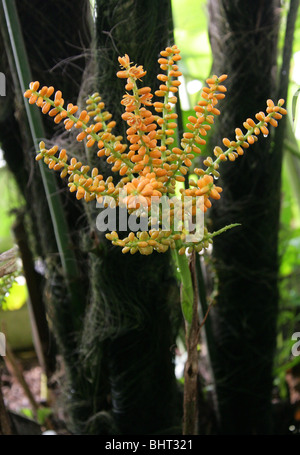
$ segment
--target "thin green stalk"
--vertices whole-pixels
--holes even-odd
[[[284,151],[289,152],[284,154],[284,159],[286,163],[287,167],[289,178],[294,195],[297,201],[298,206],[300,209],[300,164],[299,160],[300,156],[300,152],[297,140],[293,131],[290,119],[288,117],[286,124],[286,136],[284,142]]]
[[[182,310],[185,320],[188,324],[190,326],[192,322],[193,306],[193,300],[194,296],[192,279],[190,271],[188,259],[186,255],[181,255],[177,252],[179,248],[174,250],[175,260],[177,265],[181,280],[181,304]]]
[[[192,253],[192,258],[190,264],[186,255],[179,255],[178,248],[175,251],[176,262],[181,279],[181,305],[185,321],[185,333],[187,356],[184,373],[184,390],[183,413],[183,435],[192,435],[197,434],[198,420],[198,352],[197,348],[199,340],[198,294],[195,276],[195,252]]]
[[[79,275],[77,267],[76,258],[73,252],[64,211],[57,189],[55,177],[40,161],[39,166],[50,212],[57,244],[72,304],[70,317],[74,317],[74,327],[78,327],[79,322],[78,317],[80,313],[81,302],[78,290],[78,285],[76,281]],[[32,79],[30,67],[23,38],[15,0],[2,0],[3,8],[18,76],[20,84],[21,90],[24,94],[28,84]],[[38,151],[38,147],[39,140],[45,136],[44,129],[40,113],[36,109],[32,109],[28,103],[24,103],[34,145]]]
[[[205,321],[209,308],[205,308],[204,318],[201,325],[199,321],[199,312],[198,308],[199,292],[201,292],[201,296],[205,295],[204,282],[199,280],[199,268],[197,271],[197,259],[195,251],[193,251],[190,262],[185,254],[180,255],[179,251],[182,243],[178,240],[174,251],[174,255],[181,282],[181,306],[185,322],[185,333],[187,357],[184,374],[184,392],[183,415],[183,435],[192,435],[197,434],[198,422],[198,347],[200,330]],[[236,223],[224,227],[210,235],[211,238],[239,225],[240,224]],[[203,298],[202,304],[206,303],[206,298]]]

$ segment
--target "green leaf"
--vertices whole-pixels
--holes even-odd
[[[273,374],[276,375],[281,374],[279,373],[284,372],[289,369],[299,364],[300,362],[300,356],[296,357],[292,360],[278,367],[273,370]]]
[[[26,408],[21,408],[20,410],[20,414],[21,414],[30,419],[34,420],[34,417],[32,409]]]
[[[181,306],[184,317],[188,324],[192,324],[193,304],[193,290],[192,286],[184,286],[184,284],[182,284],[181,291]]]
[[[44,425],[46,420],[53,412],[53,411],[51,408],[47,407],[42,407],[37,410],[37,420],[40,425]]]
[[[191,275],[189,267],[189,263],[188,259],[186,255],[179,255],[178,250],[174,250],[175,259],[177,265],[181,283],[181,306],[183,315],[186,322],[190,325],[192,321],[194,295],[193,292],[193,287]]]
[[[299,94],[300,94],[300,88],[298,88],[296,92],[294,94],[292,100],[292,120],[294,124],[296,112],[296,108]]]
[[[19,309],[24,305],[27,299],[28,295],[28,293],[26,284],[22,285],[17,283],[18,282],[13,282],[11,287],[9,291],[9,296],[5,297],[5,301],[3,304],[3,309],[5,310],[9,310],[11,311]]]

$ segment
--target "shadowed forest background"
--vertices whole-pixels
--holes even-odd
[[[179,94],[179,131],[183,131],[207,77],[213,74],[228,74],[226,99],[220,103],[221,114],[196,165],[202,162],[225,137],[231,138],[247,118],[264,109],[267,99],[285,98],[288,115],[267,138],[262,138],[235,163],[222,163],[219,182],[223,189],[222,196],[205,215],[206,224],[214,230],[235,222],[242,225],[215,238],[213,246],[197,256],[196,267],[201,319],[210,310],[200,334],[198,384],[198,434],[295,434],[300,432],[300,349],[293,348],[300,336],[292,338],[300,329],[300,179],[299,125],[297,111],[297,91],[300,85],[300,16],[298,0],[228,0],[131,0],[59,1],[15,0],[20,24],[14,23],[13,33],[22,33],[32,78],[25,83],[37,80],[62,91],[66,101],[83,107],[86,96],[98,91],[117,124],[117,134],[126,135],[120,102],[125,88],[115,74],[119,69],[118,56],[129,55],[131,60],[148,70],[143,82],[154,90],[158,88],[159,52],[174,42],[181,50],[182,83]],[[180,285],[170,254],[124,255],[96,229],[97,207],[77,200],[68,190],[67,185],[52,172],[46,172],[53,192],[46,194],[42,175],[37,162],[13,50],[3,1],[0,5],[0,70],[6,77],[6,96],[0,97],[1,194],[0,207],[0,254],[16,247],[8,256],[0,256],[0,330],[7,335],[7,355],[0,358],[0,434],[39,432],[51,429],[59,433],[108,435],[145,434],[182,435],[183,366],[185,355],[184,327],[180,305]],[[46,116],[42,116],[43,138],[48,145],[55,143],[108,177],[111,172],[109,165]],[[9,393],[11,377],[22,385],[29,404],[18,410],[10,408]],[[26,368],[30,354],[41,370],[40,389],[35,395],[26,382]],[[60,226],[53,225],[51,200],[59,214]],[[63,252],[57,244],[57,230],[63,233]],[[69,261],[72,274],[66,277],[64,264]],[[22,307],[26,314],[18,326]]]

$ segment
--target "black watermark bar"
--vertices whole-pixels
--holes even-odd
[[[164,436],[159,438],[151,437],[139,437],[125,438],[113,437],[103,441],[103,445],[102,449],[106,452],[117,451],[135,453],[142,453],[160,451],[188,451],[192,450],[193,446],[193,441],[190,437],[185,438],[180,436],[176,437]]]

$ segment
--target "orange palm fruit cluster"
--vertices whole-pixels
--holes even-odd
[[[220,111],[217,107],[218,102],[225,97],[226,88],[223,84],[228,75],[213,76],[206,81],[207,85],[202,89],[200,100],[194,108],[194,114],[188,117],[188,123],[181,139],[174,145],[176,137],[177,121],[176,105],[181,73],[178,65],[181,58],[179,49],[174,45],[163,50],[158,61],[161,71],[157,77],[160,83],[158,90],[153,94],[150,87],[142,86],[141,82],[146,73],[143,66],[134,65],[127,54],[119,59],[120,69],[117,73],[117,77],[124,80],[126,92],[121,101],[124,111],[121,118],[127,123],[126,142],[123,137],[112,134],[116,124],[99,94],[95,93],[86,99],[86,108],[79,113],[79,107],[70,103],[65,107],[61,91],[46,86],[40,87],[39,82],[31,82],[24,96],[28,99],[30,104],[36,104],[44,114],[51,116],[56,124],[63,123],[65,130],[78,129],[77,141],[83,142],[87,148],[94,147],[99,158],[105,157],[114,172],[120,173],[119,183],[114,184],[111,177],[105,180],[96,167],[92,169],[75,158],[69,159],[65,149],[59,151],[57,145],[47,150],[44,142],[40,142],[40,149],[36,157],[37,161],[43,159],[50,169],[59,171],[62,178],[68,177],[68,185],[71,192],[75,192],[77,199],[104,201],[110,196],[118,206],[123,194],[122,203],[126,205],[129,214],[135,213],[141,205],[146,206],[149,227],[151,223],[151,199],[166,197],[169,205],[170,229],[163,229],[160,218],[158,230],[152,229],[131,234],[122,240],[115,231],[106,236],[114,244],[122,247],[123,252],[150,254],[154,251],[163,252],[170,248],[176,248],[180,254],[184,254],[186,249],[200,251],[211,243],[215,233],[209,233],[205,228],[203,238],[196,242],[189,241],[184,229],[177,231],[172,223],[176,213],[185,211],[185,199],[189,199],[188,209],[193,217],[199,207],[205,213],[211,206],[211,200],[218,200],[221,196],[222,188],[214,183],[220,175],[220,163],[227,160],[234,161],[239,156],[243,155],[245,149],[256,142],[260,133],[264,136],[268,135],[270,126],[276,127],[286,110],[282,107],[284,100],[280,99],[276,106],[272,100],[267,100],[266,112],[260,112],[255,115],[256,120],[249,118],[243,123],[244,133],[240,127],[235,129],[235,141],[224,137],[222,146],[215,146],[212,155],[203,160],[204,168],[194,168],[193,172],[198,178],[189,180],[189,186],[180,189],[178,199],[181,205],[174,201],[177,182],[185,182],[194,159],[202,152],[202,147],[206,142],[206,137]]]

